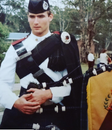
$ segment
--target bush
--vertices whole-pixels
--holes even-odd
[[[8,28],[5,24],[4,26],[0,21],[0,63],[1,63],[5,55],[4,56],[4,52],[6,52],[9,46],[10,45],[5,42],[7,41],[5,41],[9,34]]]

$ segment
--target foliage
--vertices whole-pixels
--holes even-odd
[[[111,26],[112,16],[112,4],[111,0],[65,0],[63,1],[67,8],[73,9],[73,12],[71,12],[71,23],[75,23],[73,24],[77,27],[78,27],[78,29],[79,30],[74,33],[79,33],[81,37],[80,37],[83,44],[82,43],[82,48],[85,48],[83,49],[82,50],[82,54],[84,54],[86,58],[86,52],[91,46],[91,44],[93,40],[94,39],[98,41],[99,41],[99,45],[97,45],[101,50],[101,48],[105,48],[110,45],[109,44],[112,39],[112,34],[110,33],[112,30],[110,27]],[[75,27],[72,24],[71,25],[71,27]],[[99,51],[99,50],[100,49],[96,50]],[[74,29],[76,29],[77,31],[77,28]],[[83,51],[84,49],[84,53]],[[79,22],[76,22],[77,21]]]
[[[63,11],[63,9],[58,8],[60,7],[55,6],[51,8],[53,9],[52,10],[54,17],[53,21],[51,22],[51,26],[50,26],[52,31],[58,30],[59,31],[63,31],[67,29],[68,27],[68,23],[69,25],[68,19],[64,18],[67,17],[68,13],[65,15],[65,11]]]
[[[4,57],[4,52],[6,52],[6,51],[9,46],[9,44],[5,43],[5,39],[6,39],[9,33],[8,28],[7,26],[2,24],[1,22],[0,25],[0,64]]]
[[[0,40],[4,40],[2,39],[7,38],[8,34],[9,34],[8,29],[8,27],[7,26],[2,24],[1,22],[0,24]]]
[[[84,49],[84,54],[83,52],[81,53],[86,55],[86,54],[88,50],[88,46],[90,49],[93,39],[94,39],[100,42],[95,45],[99,48],[95,50],[100,52],[101,48],[107,48],[111,42],[112,40],[112,4],[111,0],[63,0],[64,6],[64,8],[61,8],[60,4],[61,6],[60,0],[58,1],[54,0],[55,6],[51,6],[51,9],[54,15],[54,19],[51,23],[50,28],[51,31],[57,31],[55,30],[62,31],[67,31],[75,35],[80,35],[80,38],[83,44],[82,45],[82,52]],[[0,11],[1,9],[0,16],[0,21],[8,26],[9,31],[12,32],[30,32],[30,28],[27,19],[27,6],[25,2],[25,0],[1,0],[0,3]]]
[[[27,20],[27,7],[25,1],[26,0],[20,0],[22,1],[18,0],[1,0],[0,2],[2,6],[2,8],[4,7],[3,13],[4,12],[6,13],[4,15],[5,19],[3,23],[6,23],[4,24],[8,25],[9,31],[12,32],[29,32],[31,31]],[[0,14],[0,19],[1,23],[3,21],[1,20],[3,16],[3,15],[1,16]]]

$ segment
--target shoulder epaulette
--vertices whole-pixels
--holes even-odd
[[[60,35],[61,33],[59,31],[55,31],[52,33]]]
[[[11,43],[13,45],[15,45],[21,42],[27,38],[23,38],[23,39],[18,40]]]

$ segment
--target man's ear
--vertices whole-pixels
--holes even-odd
[[[49,17],[50,17],[50,21],[54,20],[53,19],[53,14],[51,13]]]

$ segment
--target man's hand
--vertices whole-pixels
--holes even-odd
[[[20,97],[20,98],[15,101],[14,106],[16,108],[22,112],[26,114],[32,114],[36,112],[40,107],[39,103],[37,101],[35,102],[31,102],[28,100],[32,99],[33,95],[32,97],[32,93],[30,94],[26,94]]]
[[[44,90],[40,89],[42,90],[38,89],[30,88],[32,89],[27,90],[27,92],[31,92],[32,94],[32,98],[28,101],[32,102],[36,102],[40,104],[39,105],[43,104],[44,103],[48,100],[52,99],[52,94],[50,89],[46,90]]]

